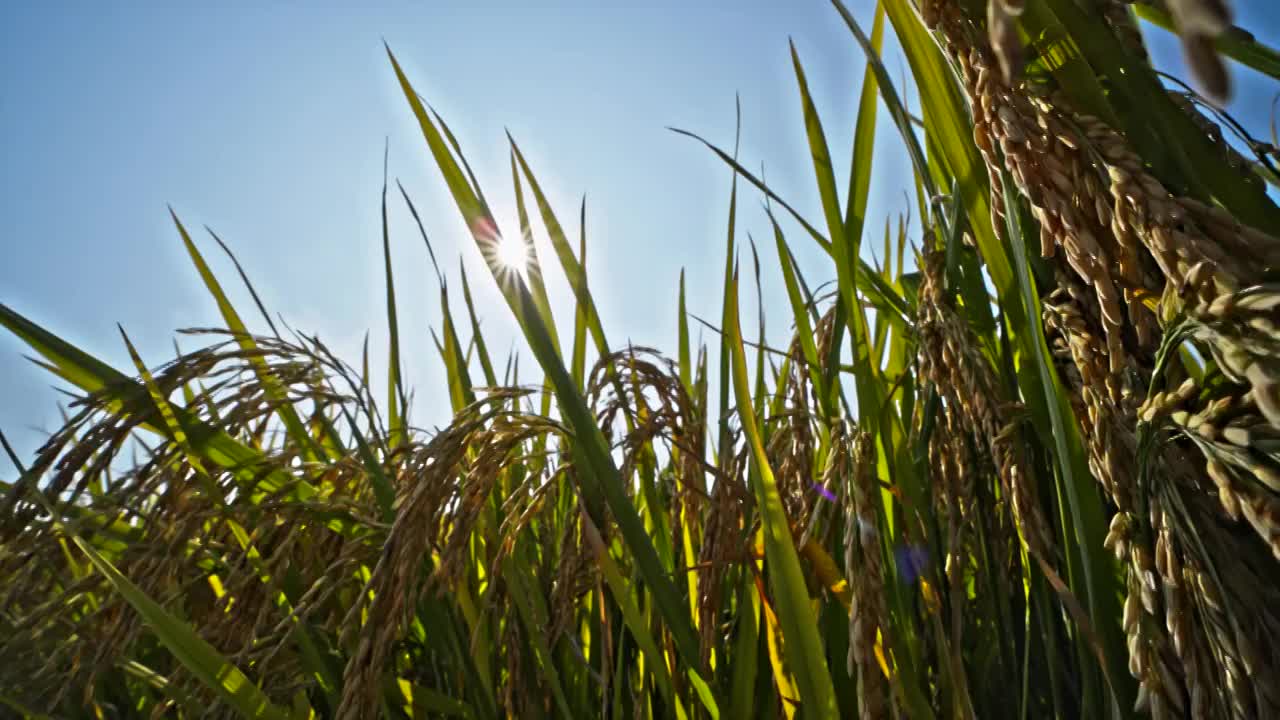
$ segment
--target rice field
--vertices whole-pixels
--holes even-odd
[[[831,148],[799,54],[791,58],[822,217],[802,217],[736,150],[690,133],[689,149],[722,161],[733,188],[722,244],[723,303],[708,344],[695,344],[681,276],[677,338],[664,349],[631,346],[602,326],[583,259],[590,241],[575,208],[554,208],[516,142],[509,143],[519,228],[500,229],[456,136],[387,49],[387,66],[491,277],[436,272],[443,311],[432,337],[448,386],[415,389],[450,404],[452,421],[429,431],[409,422],[415,388],[404,374],[391,245],[421,239],[390,237],[386,207],[412,197],[382,188],[389,380],[372,383],[368,356],[340,358],[317,337],[274,321],[238,262],[236,277],[216,277],[205,255],[230,249],[172,222],[225,326],[184,331],[187,350],[161,366],[146,366],[122,330],[133,366],[113,368],[2,304],[0,323],[75,395],[61,426],[32,458],[7,452],[21,474],[0,485],[0,716],[32,718],[787,718],[1280,718],[1280,261],[1279,150],[1218,110],[1237,63],[1280,80],[1280,55],[1238,29],[1220,0],[1124,3],[1119,0],[882,0],[865,26],[837,0],[830,13],[867,57],[852,147]],[[888,122],[912,163],[919,221],[880,236],[866,221],[876,124]],[[761,319],[740,310],[764,272],[781,275],[789,344],[769,347]],[[1178,33],[1195,77],[1179,86],[1150,66],[1143,31]],[[509,312],[520,325],[524,366],[486,343],[481,318]],[[736,207],[766,201],[773,243],[744,244]],[[918,97],[906,98],[878,57],[889,32],[901,45]],[[560,273],[573,291],[573,317],[553,315],[544,279]],[[813,242],[831,258],[824,277],[805,277],[792,249]],[[508,307],[477,307],[470,288],[494,282]],[[234,307],[224,283],[246,284],[254,305]],[[555,257],[538,257],[533,232],[549,239]]]

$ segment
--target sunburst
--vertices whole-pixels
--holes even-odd
[[[522,276],[526,275],[529,264],[529,251],[523,238],[498,236],[494,251],[495,259],[506,269],[517,273]]]
[[[501,234],[491,220],[482,217],[475,227],[477,240],[485,260],[495,275],[502,279],[527,279],[532,261],[532,253],[528,242],[524,237],[516,236],[509,237]]]

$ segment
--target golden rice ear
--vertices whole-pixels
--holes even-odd
[[[1188,35],[1199,35],[1216,36],[1226,31],[1232,23],[1232,12],[1225,0],[1168,0],[1169,8],[1181,32]]]
[[[1229,100],[1231,93],[1231,81],[1225,65],[1214,46],[1214,40],[1209,35],[1198,35],[1184,34],[1182,40],[1186,62],[1207,98],[1218,104],[1223,104]]]
[[[1018,34],[1014,16],[1022,11],[1020,6],[1014,14],[1009,12],[1009,0],[988,0],[987,26],[991,45],[1001,69],[1002,76],[1007,83],[1011,83],[1021,74],[1023,59],[1022,41]],[[1015,0],[1014,5],[1020,5],[1021,0]]]
[[[1169,0],[1169,8],[1181,35],[1186,60],[1193,74],[1207,97],[1217,103],[1224,103],[1230,98],[1231,84],[1227,70],[1214,45],[1214,39],[1229,29],[1232,23],[1232,14],[1226,0]]]
[[[1020,16],[1025,9],[1025,0],[997,0],[1006,15],[1014,17]]]
[[[1273,375],[1269,373],[1262,362],[1254,362],[1246,369],[1246,375],[1252,386],[1252,396],[1259,409],[1270,423],[1275,426],[1280,427],[1280,383],[1276,382]]]

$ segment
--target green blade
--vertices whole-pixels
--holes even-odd
[[[878,87],[876,73],[870,60],[864,72],[855,129],[844,224],[846,237],[860,237],[865,223],[871,176],[876,124]],[[877,3],[870,42],[870,47],[874,54],[879,55],[882,44],[885,15],[883,5]]]
[[[310,461],[319,461],[323,454],[299,418],[292,404],[288,402],[286,390],[270,369],[265,359],[256,352],[258,347],[248,330],[175,212],[170,208],[170,215],[181,237],[185,247],[203,282],[215,301],[224,320],[239,346],[248,353],[249,362],[263,386],[266,395],[276,407],[276,411],[290,436],[303,450],[305,457]]]
[[[467,308],[473,338],[487,386],[496,387],[498,383],[487,346],[480,328],[478,317],[472,299],[465,267],[459,258],[459,271],[461,279],[464,302]]]
[[[786,659],[798,682],[805,718],[835,718],[837,714],[834,690],[818,630],[818,624],[810,603],[806,582],[792,536],[790,524],[766,453],[753,408],[738,310],[738,280],[735,272],[726,293],[726,330],[731,353],[732,379],[740,421],[750,449],[754,490],[760,514],[770,585],[783,631]]]
[[[264,720],[287,720],[289,713],[271,702],[243,673],[194,632],[188,625],[169,613],[134,584],[78,535],[72,535],[74,542],[112,586],[140,615],[159,640],[192,674],[217,693],[243,717]]]
[[[170,436],[159,410],[152,401],[145,386],[66,342],[4,305],[0,303],[0,323],[48,361],[46,366],[60,377],[88,393],[102,392],[107,400],[107,407],[114,412],[137,417],[142,428],[163,436]],[[190,450],[198,456],[235,473],[236,477],[243,485],[265,492],[273,492],[287,486],[295,487],[293,494],[300,499],[312,498],[317,492],[311,484],[274,469],[264,477],[258,477],[255,469],[265,463],[262,453],[237,441],[225,432],[204,423],[194,414],[173,402],[169,402],[176,420],[187,437]]]
[[[740,98],[735,97],[736,116],[734,152],[731,162],[735,172],[732,177],[727,230],[724,276],[725,297],[722,303],[721,327],[726,329],[721,335],[720,367],[719,376],[720,391],[719,396],[719,432],[716,446],[721,466],[726,466],[728,454],[731,453],[729,419],[731,387],[729,381],[731,375],[732,351],[727,334],[730,301],[728,293],[736,266],[736,255],[735,242],[737,198],[737,182],[739,174],[737,163],[741,129],[741,111]]]
[[[712,151],[721,160],[732,167],[739,176],[748,181],[772,201],[778,203],[806,232],[829,255],[832,251],[831,242],[817,229],[766,184],[738,162],[736,158],[703,138],[694,133],[675,128],[668,128],[674,132],[696,140]],[[885,284],[879,273],[864,262],[859,259],[857,273],[859,288],[877,308],[897,315],[905,322],[908,310],[904,300],[897,291]]]
[[[547,292],[543,280],[543,274],[538,258],[529,217],[525,206],[524,193],[517,164],[515,146],[513,141],[510,156],[510,166],[516,202],[517,216],[520,229],[520,237],[525,249],[527,266],[524,275],[543,320],[548,329],[557,352],[562,351]],[[539,205],[541,209],[541,199],[539,195]]]
[[[686,391],[692,394],[693,390],[692,383],[692,371],[690,349],[690,341],[686,303],[685,280],[685,272],[682,267],[679,278],[678,309],[678,368],[681,381]]]
[[[785,285],[792,310],[793,320],[810,377],[817,391],[824,417],[833,418],[837,410],[834,397],[827,387],[815,341],[806,301],[802,296],[790,252],[780,227],[770,212],[770,218],[774,231],[776,247]]]
[[[34,477],[13,457],[7,440],[0,436],[0,443],[10,455],[22,476],[22,484],[30,486],[38,502],[58,526],[86,556],[94,567],[107,581],[138,613],[160,642],[193,675],[217,693],[243,717],[264,720],[287,720],[289,716],[286,711],[274,705],[264,693],[211,645],[205,641],[184,622],[167,611],[125,576],[90,543],[86,542],[74,529],[63,522],[61,515],[38,487],[38,478]]]
[[[584,304],[575,297],[574,331],[571,360],[572,377],[579,388],[584,386],[586,372],[586,352],[587,312]],[[585,271],[586,263],[586,199],[584,195],[580,212],[580,236],[578,261]]]
[[[1043,391],[1059,466],[1062,491],[1067,498],[1075,536],[1075,551],[1080,552],[1084,565],[1083,581],[1089,618],[1102,635],[1103,646],[1095,650],[1105,655],[1101,669],[1111,688],[1113,703],[1119,707],[1129,707],[1124,641],[1117,619],[1121,617],[1118,601],[1121,589],[1108,558],[1099,551],[1108,530],[1104,509],[1096,493],[1076,421],[1067,395],[1054,369],[1040,317],[1037,312],[1028,312],[1029,326],[1026,335],[1032,361]],[[1039,302],[1019,221],[1019,204],[1011,178],[1004,177],[1008,232],[1016,260],[1017,277],[1024,307],[1037,308]],[[1081,631],[1081,645],[1089,642]]]
[[[579,471],[580,489],[589,512],[599,525],[603,518],[603,504],[607,504],[673,638],[677,651],[692,668],[699,665],[698,643],[685,605],[658,557],[643,522],[625,491],[622,478],[610,454],[609,445],[554,346],[526,284],[518,278],[510,279],[492,262],[489,267],[503,295],[521,327],[532,351],[547,375],[566,423],[575,435],[570,448]],[[389,48],[387,52],[405,96],[418,122],[436,163],[482,254],[500,240],[496,224],[480,201],[444,142]],[[579,296],[590,300],[585,287],[585,275],[577,278],[581,292]],[[560,258],[567,268],[578,267],[570,252],[570,259]],[[541,197],[541,192],[526,170],[535,197]],[[593,305],[588,304],[590,316],[595,316]]]
[[[388,382],[388,446],[393,450],[403,441],[404,430],[403,405],[406,396],[401,375],[401,367],[399,333],[387,214],[387,148],[384,147],[384,169],[381,196],[381,223],[386,289],[386,301],[389,339]]]

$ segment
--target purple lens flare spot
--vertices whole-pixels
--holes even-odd
[[[837,502],[837,498],[834,493],[833,493],[820,483],[811,483],[813,488],[822,496],[826,499],[832,502]]]
[[[929,563],[929,553],[924,545],[906,545],[895,548],[895,557],[901,578],[908,584],[912,583],[923,574]]]

